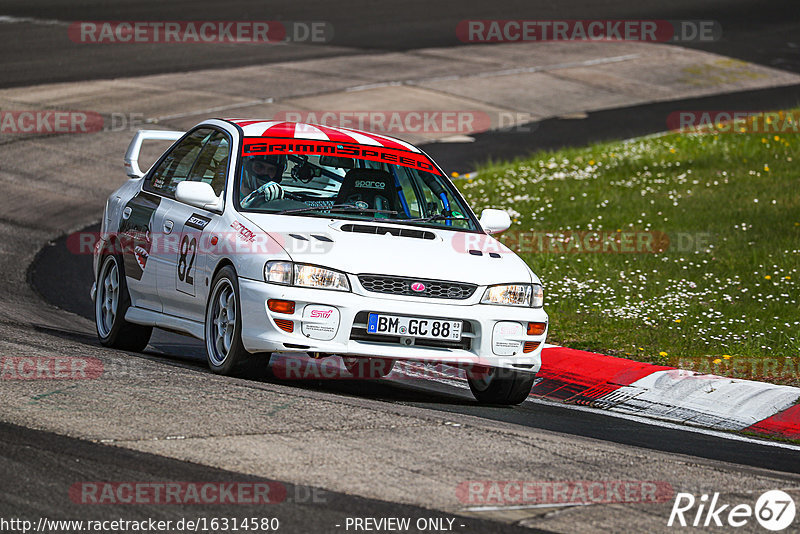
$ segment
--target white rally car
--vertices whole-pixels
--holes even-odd
[[[511,222],[505,211],[486,209],[478,220],[455,187],[435,163],[417,147],[395,138],[351,129],[266,120],[214,119],[202,122],[187,132],[141,131],[135,135],[124,160],[130,180],[108,197],[94,259],[95,283],[92,290],[98,336],[104,345],[129,350],[143,350],[154,327],[189,334],[205,341],[209,366],[216,373],[231,374],[254,365],[267,366],[271,353],[302,352],[317,357],[340,356],[353,375],[371,377],[386,376],[397,359],[456,365],[466,370],[471,390],[481,403],[518,404],[528,397],[539,366],[548,323],[540,280],[519,257],[489,235],[507,230]],[[176,141],[147,172],[140,171],[138,160],[142,142],[149,139]]]

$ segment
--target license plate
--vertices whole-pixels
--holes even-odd
[[[461,339],[462,321],[458,321],[422,318],[415,318],[369,313],[367,332],[371,334],[393,335],[432,339],[438,339],[458,341]]]

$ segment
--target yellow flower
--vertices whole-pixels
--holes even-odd
[[[594,161],[593,159],[589,161],[589,165],[594,165],[595,163],[595,159]]]
[[[718,364],[722,362],[722,360],[718,358],[714,360],[713,361],[714,364]]]
[[[660,354],[658,355],[662,356],[666,356],[669,354],[666,352],[662,351],[658,353]]]
[[[761,144],[765,144],[767,143],[767,139],[766,138],[762,138],[761,142],[763,143]]]
[[[640,347],[637,349],[640,351],[644,351],[644,348]]]
[[[669,152],[673,154],[677,152],[676,151],[675,148],[670,148]]]
[[[787,280],[790,280],[791,278],[791,276],[787,276],[789,275],[785,276],[786,281]]]
[[[674,322],[679,323],[681,322],[681,319],[675,319]]]
[[[451,173],[451,177],[455,177],[454,178],[459,176],[459,173],[454,171]]]
[[[777,141],[781,138],[777,135],[775,135],[774,138],[775,141]]]
[[[722,355],[723,359],[727,360],[731,359],[731,356],[727,354]]]
[[[767,280],[771,280],[771,276],[770,275],[766,275],[764,278]]]
[[[769,170],[770,170],[768,165],[766,163],[764,166],[764,171],[769,172]]]

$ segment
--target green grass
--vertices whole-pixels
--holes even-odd
[[[492,207],[509,210],[515,223],[501,239],[517,251],[541,278],[545,288],[545,306],[551,318],[550,341],[565,346],[641,360],[731,375],[800,384],[800,310],[797,287],[800,280],[800,134],[771,135],[712,133],[666,135],[535,154],[529,159],[482,167],[477,177],[457,184],[476,209]],[[666,251],[649,253],[577,252],[570,241],[567,253],[542,249],[529,237],[549,235],[563,242],[569,233],[589,230],[623,234],[634,232],[670,238]]]

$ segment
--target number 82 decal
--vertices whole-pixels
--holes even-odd
[[[181,241],[179,251],[180,253],[177,265],[177,272],[178,280],[186,283],[190,285],[194,285],[194,279],[191,273],[194,264],[197,248],[197,239],[185,234]]]

